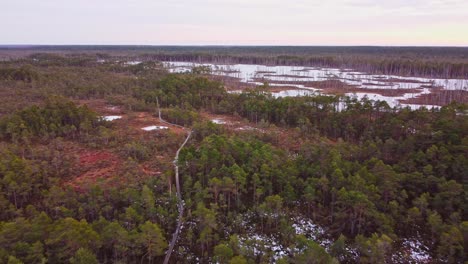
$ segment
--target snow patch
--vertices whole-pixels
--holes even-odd
[[[142,63],[142,61],[128,61],[124,64],[129,65],[137,65]]]
[[[122,116],[112,115],[108,116],[102,116],[101,118],[106,121],[112,121],[117,120],[122,118]]]
[[[285,246],[280,244],[277,239],[273,236],[269,236],[261,234],[255,233],[247,236],[239,236],[240,247],[248,254],[245,255],[252,255],[256,257],[260,257],[265,255],[266,253],[272,255],[273,260],[277,260],[290,254],[290,249]]]
[[[227,122],[220,118],[214,118],[216,119],[212,119],[211,121],[216,124],[227,124]]]
[[[249,126],[241,126],[243,127],[239,127],[234,130],[247,131],[252,131],[256,130],[257,131],[264,132],[264,130]]]
[[[144,127],[141,129],[147,131],[160,130],[164,130],[169,128],[166,126],[146,126],[148,127]]]
[[[316,81],[337,80],[349,85],[355,86],[362,89],[406,89],[410,90],[419,89],[423,91],[417,92],[410,92],[401,97],[394,97],[377,95],[370,93],[357,94],[358,98],[366,94],[370,99],[387,101],[390,106],[399,104],[399,100],[417,97],[423,94],[431,93],[430,89],[437,87],[447,90],[468,90],[468,79],[438,79],[415,77],[408,77],[393,75],[383,75],[360,72],[349,69],[325,68],[314,68],[298,66],[271,66],[247,64],[234,64],[230,65],[224,64],[180,62],[163,62],[163,64],[170,72],[179,73],[189,72],[193,67],[200,66],[206,66],[211,68],[214,75],[226,76],[236,78],[245,83],[259,85],[263,85],[263,83],[258,82],[259,78],[268,82],[270,86],[275,86],[296,87],[302,89],[308,89],[310,92],[298,91],[291,91],[277,93],[273,93],[273,97],[301,96],[312,95],[311,91],[318,91],[320,90],[309,86],[304,81],[312,82]],[[418,108],[414,105],[402,105],[414,108]],[[240,91],[231,91],[231,93],[237,93]],[[435,107],[431,105],[425,107]]]
[[[429,248],[425,245],[419,240],[415,238],[411,239],[407,239],[403,240],[401,250],[392,257],[397,262],[425,263],[431,263],[433,259],[430,255]]]
[[[327,234],[324,228],[316,224],[310,219],[302,217],[296,217],[292,220],[295,222],[291,225],[295,230],[296,234],[303,235],[307,238],[312,240],[316,242],[326,249],[328,250],[333,243],[333,241],[327,237]]]

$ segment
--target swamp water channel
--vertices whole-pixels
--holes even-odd
[[[455,100],[459,102],[464,102],[468,100],[468,79],[436,79],[417,77],[372,74],[355,71],[351,69],[345,69],[314,67],[288,66],[272,66],[249,64],[219,64],[184,62],[164,62],[164,66],[172,73],[180,73],[189,72],[196,66],[209,66],[213,75],[222,76],[251,86],[262,85],[267,82],[270,87],[275,88],[272,93],[273,97],[304,96],[317,94],[338,93],[359,99],[366,97],[371,100],[386,101],[390,107],[400,106],[417,109],[423,106],[427,108],[439,108],[445,102]],[[428,96],[445,91],[443,96],[450,97],[438,101],[430,100],[430,103],[425,103],[429,100],[420,100],[422,96]],[[229,92],[241,92],[241,90],[233,90]],[[330,93],[329,88],[334,90]]]

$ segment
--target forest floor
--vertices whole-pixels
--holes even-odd
[[[73,168],[77,175],[65,183],[76,189],[84,189],[88,186],[97,183],[114,186],[125,184],[132,180],[119,177],[125,169],[125,163],[128,158],[119,150],[119,146],[101,146],[94,148],[81,144],[70,142],[66,153],[72,153],[76,161]],[[117,136],[125,141],[144,139],[155,141],[160,140],[166,140],[165,136],[169,134],[177,138],[185,137],[186,131],[182,128],[161,122],[155,113],[127,111],[124,107],[110,105],[104,100],[81,100],[77,102],[81,105],[85,104],[91,109],[95,111],[101,116],[118,116],[119,118],[112,121],[111,129]],[[221,115],[204,112],[200,112],[201,118],[206,121],[211,121],[222,126],[230,133],[235,134],[252,133],[276,146],[292,151],[299,151],[304,143],[304,137],[298,129],[287,129],[259,122],[255,123],[234,115]],[[167,149],[147,161],[139,163],[136,167],[136,173],[144,178],[158,176],[169,168],[173,158],[172,149]],[[146,131],[141,128],[150,126],[162,126],[168,129]],[[333,142],[317,136],[316,143],[334,144]],[[152,162],[155,158],[158,162]]]
[[[168,130],[178,135],[186,134],[182,128],[175,126],[168,125],[160,121],[156,113],[131,111],[126,110],[123,106],[116,106],[108,104],[104,99],[99,99],[97,100],[81,100],[77,103],[81,105],[86,105],[90,108],[96,112],[101,116],[117,116],[121,117],[113,121],[115,123],[115,127],[119,132],[123,132],[130,133],[134,135],[141,135],[148,134],[148,131],[143,130],[142,128],[150,126],[163,126],[168,128]]]
[[[206,112],[200,112],[201,116],[204,120],[211,121],[220,125],[221,125],[230,132],[236,134],[246,132],[257,132],[258,136],[268,137],[263,139],[268,141],[272,144],[286,150],[293,151],[299,151],[304,142],[304,137],[298,129],[284,128],[259,122],[251,122],[238,116],[213,114]],[[317,136],[315,139],[315,143],[321,143],[332,144],[334,143],[330,140]]]
[[[121,167],[124,161],[123,159],[116,154],[108,150],[97,150],[80,147],[76,147],[71,153],[74,153],[77,157],[77,161],[73,167],[73,171],[77,172],[78,176],[70,180],[66,184],[76,189],[85,189],[89,185],[99,182],[109,185],[109,184],[114,185],[113,178]]]
[[[125,168],[125,163],[128,158],[118,148],[122,146],[101,146],[94,148],[81,144],[69,142],[67,149],[67,153],[71,153],[75,158],[75,163],[72,170],[78,175],[64,184],[71,186],[76,189],[84,189],[91,184],[100,183],[107,185],[118,185],[125,184],[132,179],[124,179],[117,177]],[[164,135],[171,134],[176,137],[181,137],[185,135],[185,131],[179,127],[169,125],[161,122],[157,116],[148,112],[136,112],[126,111],[123,107],[108,105],[105,100],[81,100],[77,102],[81,105],[85,104],[91,109],[95,111],[101,116],[118,116],[119,118],[112,121],[111,129],[117,137],[126,141],[141,139],[153,140],[159,138],[164,141]],[[137,173],[144,178],[159,175],[165,170],[165,166],[160,166],[160,164],[171,164],[173,156],[172,152],[168,150],[161,153],[157,153],[154,157],[158,162],[156,163],[152,160],[140,162],[136,168]],[[163,129],[148,131],[141,129],[150,126],[160,126],[167,127],[167,129]]]

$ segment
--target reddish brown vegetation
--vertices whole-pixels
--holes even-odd
[[[75,156],[76,158],[72,168],[75,176],[65,184],[82,191],[92,184],[101,183],[107,186],[112,186],[128,184],[130,179],[126,179],[123,175],[125,170],[125,161],[128,159],[118,154],[114,148],[103,146],[99,149],[91,149],[76,143],[67,142],[66,146],[67,152]],[[100,115],[121,115],[122,119],[112,121],[111,129],[122,139],[132,140],[145,138],[151,140],[155,137],[155,133],[168,133],[168,131],[180,135],[185,133],[181,128],[173,126],[160,122],[159,118],[151,113],[145,112],[130,112],[124,111],[123,107],[112,106],[107,104],[105,100],[81,100],[77,102],[81,105],[85,104]],[[170,153],[159,155],[145,162],[139,164],[132,170],[137,170],[136,174],[143,178],[161,175],[163,170],[162,164],[170,164],[173,153],[169,150]],[[167,126],[169,130],[153,131],[146,131],[141,128],[152,125],[163,126]]]
[[[307,76],[293,75],[281,74],[266,74],[263,76],[268,77],[279,77],[292,78],[303,79],[307,79],[311,77]]]
[[[121,158],[114,154],[106,150],[94,150],[84,149],[79,147],[74,150],[74,152],[77,152],[78,161],[74,165],[74,170],[79,175],[70,181],[66,183],[76,189],[81,189],[88,184],[95,183],[102,180],[107,181],[116,175],[116,173],[123,162]]]
[[[256,124],[240,117],[228,115],[217,115],[204,112],[200,115],[206,120],[220,119],[227,123],[220,125],[226,128],[228,133],[237,134],[245,132],[258,132],[258,136],[261,137],[268,142],[283,149],[291,151],[299,151],[304,143],[305,138],[297,129],[289,128],[282,128],[272,125],[268,125]],[[327,140],[326,144],[333,144],[333,141]],[[320,140],[324,140],[322,137]]]
[[[206,76],[208,77],[212,80],[214,80],[222,82],[226,90],[230,91],[235,90],[242,90],[257,87],[255,86],[257,85],[243,82],[241,82],[240,78],[233,77],[227,76],[213,75],[209,75],[211,76]]]
[[[429,94],[423,94],[417,97],[404,100],[401,101],[401,103],[410,104],[417,104],[438,105],[443,106],[455,101],[459,103],[468,103],[468,91],[460,90],[449,90],[435,89]]]
[[[93,100],[78,100],[77,103],[79,105],[86,105],[90,108],[102,115],[120,115],[126,113],[124,112],[122,107],[118,106],[114,106],[109,104],[107,104],[106,100],[102,99],[95,99]]]
[[[394,97],[401,96],[407,93],[420,93],[422,90],[417,88],[413,89],[374,89],[360,88],[356,86],[350,85],[338,80],[327,80],[323,81],[309,81],[305,82],[299,81],[275,81],[270,83],[275,84],[285,84],[284,86],[272,86],[267,89],[271,92],[276,92],[293,89],[301,89],[294,86],[288,86],[287,84],[293,84],[304,85],[307,87],[321,89],[322,92],[328,94],[335,94],[339,95],[349,93],[371,93]],[[256,79],[256,81],[264,81],[264,79]]]
[[[419,89],[372,89],[358,88],[354,87],[356,88],[350,88],[346,89],[340,88],[334,88],[324,89],[324,92],[330,94],[335,94],[356,93],[366,93],[379,94],[383,96],[394,97],[403,96],[404,94],[411,93],[419,93],[423,90]]]

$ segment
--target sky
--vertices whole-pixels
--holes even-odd
[[[0,45],[19,44],[85,44],[108,45],[344,45],[415,46],[468,46],[468,0],[272,0],[91,0],[0,0]]]

